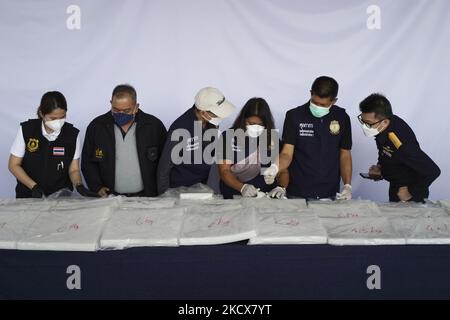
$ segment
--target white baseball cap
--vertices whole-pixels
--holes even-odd
[[[220,118],[226,118],[232,114],[236,109],[234,105],[227,101],[221,91],[215,88],[211,87],[207,87],[200,90],[195,97],[195,105],[199,110],[212,112]]]

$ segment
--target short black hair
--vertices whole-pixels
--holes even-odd
[[[132,98],[132,100],[135,104],[137,101],[137,95],[136,91],[134,87],[128,84],[121,84],[117,86],[113,89],[112,95],[112,99],[115,98],[121,99],[127,96]]]
[[[64,96],[61,92],[57,91],[49,91],[51,92],[47,92],[42,96],[40,104],[38,108],[37,113],[38,118],[43,118],[41,117],[51,113],[55,110],[58,109],[62,109],[66,111],[67,111],[67,102]]]
[[[248,100],[240,112],[233,124],[231,128],[235,130],[238,129],[246,130],[246,118],[250,117],[255,116],[259,117],[262,121],[267,131],[267,140],[269,147],[271,143],[271,130],[275,128],[275,122],[272,113],[268,104],[265,99],[257,97]]]
[[[359,106],[361,113],[375,113],[376,118],[380,119],[383,118],[391,118],[393,115],[391,104],[389,100],[383,95],[379,93],[373,93],[360,102]]]
[[[317,78],[316,78],[312,85],[311,90],[311,94],[319,96],[321,98],[329,98],[333,100],[337,97],[338,93],[339,86],[336,80],[330,77],[326,76],[321,76]]]

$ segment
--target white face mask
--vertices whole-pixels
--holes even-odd
[[[220,126],[219,125],[222,121],[224,119],[217,117],[216,118],[212,118],[209,120],[207,121],[210,123],[216,126]]]
[[[64,124],[66,120],[65,118],[61,119],[53,120],[49,121],[45,121],[45,125],[49,128],[56,132],[60,131]]]
[[[261,135],[265,128],[263,128],[265,127],[260,125],[254,124],[256,125],[246,125],[247,132],[248,136],[252,138],[256,138]]]
[[[361,124],[362,129],[366,137],[374,137],[380,133],[378,129],[376,128],[372,128],[365,125],[366,124]]]

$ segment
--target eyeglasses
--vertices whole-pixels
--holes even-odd
[[[387,118],[385,118],[373,123],[369,123],[365,121],[362,119],[362,115],[361,114],[357,116],[359,122],[369,128],[372,128],[374,124],[375,125],[385,120]]]

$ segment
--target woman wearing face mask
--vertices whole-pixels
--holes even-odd
[[[269,192],[269,196],[276,198],[280,198],[284,197],[286,193],[285,188],[288,184],[289,178],[287,172],[279,174],[278,181],[268,181],[262,174],[266,168],[271,166],[270,161],[271,156],[275,151],[279,144],[278,138],[273,136],[271,130],[275,129],[273,117],[268,104],[263,98],[252,98],[245,105],[231,128],[222,134],[222,138],[217,149],[218,151],[220,182],[221,193],[225,199],[232,199],[234,195],[241,195],[244,197],[256,197],[258,194],[258,190],[262,192]],[[275,138],[277,143],[273,142]]]
[[[81,152],[78,131],[72,124],[66,122],[67,103],[63,94],[56,91],[44,93],[37,113],[38,119],[32,119],[22,123],[20,127],[15,140],[11,148],[8,166],[10,171],[17,179],[16,198],[41,198],[64,188],[73,190],[73,185],[82,196],[93,196],[83,185],[79,165],[79,160]]]

